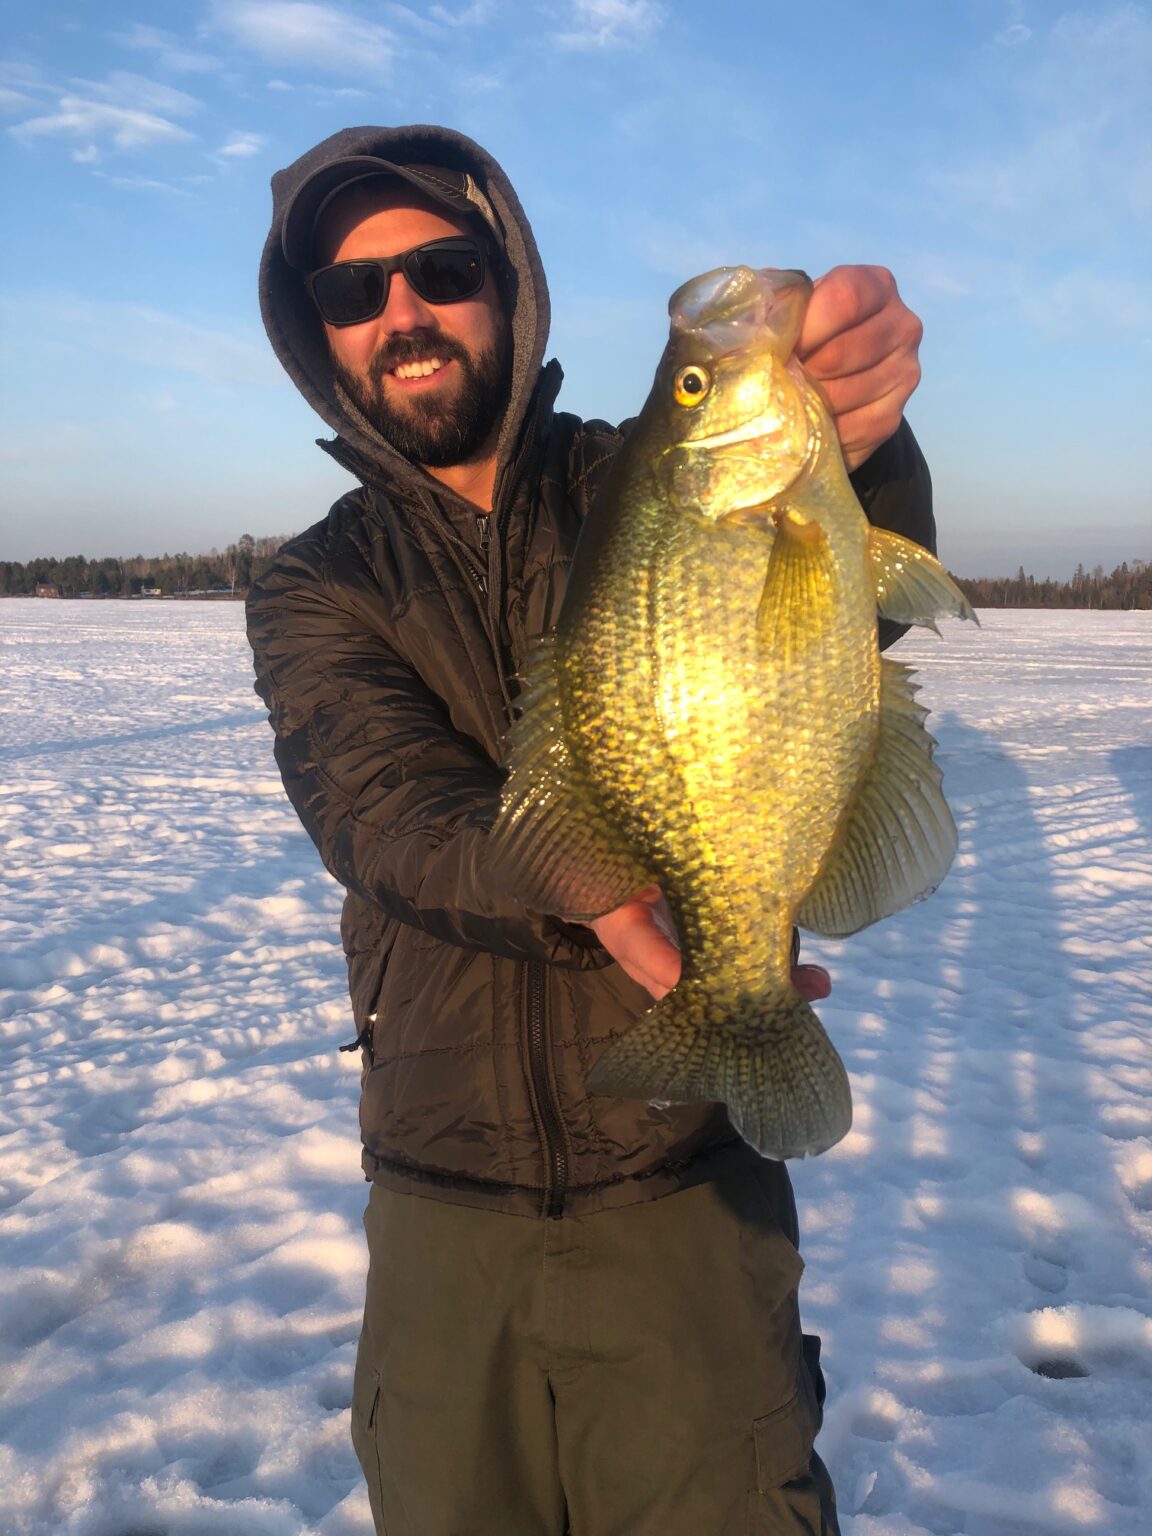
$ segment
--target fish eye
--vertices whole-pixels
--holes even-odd
[[[688,365],[678,371],[674,379],[674,398],[680,406],[692,407],[700,403],[708,393],[711,383],[710,373],[706,369],[698,365]]]

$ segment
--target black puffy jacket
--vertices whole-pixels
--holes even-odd
[[[598,1052],[650,1004],[585,930],[531,915],[485,881],[481,851],[500,802],[502,740],[528,643],[555,623],[579,526],[622,434],[553,410],[560,367],[541,367],[548,320],[547,291],[529,226],[501,169],[473,143],[444,129],[347,129],[274,178],[274,218],[262,265],[261,303],[272,344],[307,399],[340,435],[325,448],[361,482],[320,523],[285,546],[249,595],[248,624],[260,694],[268,706],[278,763],[290,798],[328,868],[347,890],[342,926],[354,1015],[366,1053],[361,1118],[366,1175],[396,1188],[528,1215],[591,1210],[655,1197],[710,1175],[741,1146],[721,1106],[695,1105],[658,1110],[635,1101],[588,1096],[583,1081]],[[305,175],[328,159],[365,152],[414,163],[458,164],[476,175],[500,217],[515,274],[513,388],[501,435],[496,497],[490,518],[399,457],[344,400],[332,378],[318,321],[280,250],[280,221],[286,201]],[[871,520],[932,546],[931,496],[925,463],[906,425],[852,477]]]

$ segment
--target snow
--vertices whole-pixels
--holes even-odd
[[[356,1111],[358,1062],[335,1048],[351,1036],[337,931],[339,895],[282,795],[236,604],[0,602],[0,838],[0,1477],[3,1536],[371,1536],[371,1522],[346,1428],[365,1267]],[[807,942],[804,956],[829,965],[836,989],[821,1012],[852,1073],[858,1123],[840,1148],[794,1168],[803,1232],[805,1326],[822,1334],[830,1397],[820,1446],[838,1488],[846,1536],[1034,1536],[1048,1532],[1144,1536],[1152,1511],[1152,614],[984,610],[983,625],[908,638],[899,653],[918,666],[962,843],[953,873],[932,899],[842,944]]]

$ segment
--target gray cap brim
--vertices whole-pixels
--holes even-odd
[[[302,271],[310,270],[313,264],[313,246],[317,224],[330,200],[348,185],[370,176],[391,175],[403,178],[426,196],[461,215],[481,218],[503,250],[504,238],[497,218],[485,194],[470,174],[460,170],[423,165],[401,165],[373,156],[351,156],[330,163],[320,168],[298,188],[285,211],[282,228],[282,248],[287,265]]]

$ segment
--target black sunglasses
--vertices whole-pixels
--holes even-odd
[[[486,279],[483,249],[476,241],[466,237],[452,237],[427,242],[390,257],[354,260],[336,263],[309,274],[306,280],[313,299],[324,321],[335,328],[363,323],[381,314],[387,302],[392,274],[401,271],[414,292],[431,305],[449,304],[478,294]]]

